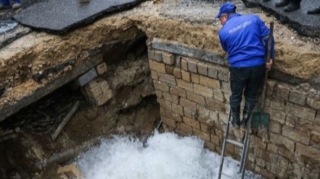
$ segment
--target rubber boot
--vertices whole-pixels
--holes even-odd
[[[307,11],[307,14],[320,14],[320,6],[316,8],[311,10]]]
[[[288,0],[280,0],[280,2],[278,2],[274,5],[277,7],[281,7],[286,6],[291,2]]]
[[[263,2],[267,2],[271,0],[263,0]]]
[[[248,122],[250,119],[254,106],[249,104],[245,104],[243,112],[243,118],[241,122],[241,130],[246,130],[247,128]]]
[[[300,3],[291,3],[293,2],[289,3],[289,5],[285,6],[284,9],[285,12],[291,12],[296,10],[300,8]]]
[[[235,129],[239,129],[240,125],[240,105],[237,107],[231,107],[231,113],[232,119],[231,123],[232,125]]]

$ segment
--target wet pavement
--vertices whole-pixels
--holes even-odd
[[[302,0],[300,9],[293,12],[284,12],[283,7],[277,8],[279,7],[275,7],[275,3],[279,1],[273,0],[272,0],[268,2],[262,2],[262,0],[261,0],[260,4],[262,8],[270,12],[275,15],[278,19],[284,23],[288,23],[289,26],[296,30],[299,34],[312,37],[320,37],[320,14],[315,15],[311,15],[307,14],[307,11],[316,8],[320,6],[320,1],[318,0]]]
[[[105,14],[130,8],[143,1],[144,0],[92,0],[88,3],[82,3],[78,0],[48,0],[33,5],[24,10],[20,13],[14,16],[15,20],[24,25],[30,27],[34,29],[41,30],[58,34],[62,34],[67,32],[80,26],[88,24]]]

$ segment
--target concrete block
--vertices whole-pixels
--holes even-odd
[[[85,85],[91,81],[96,77],[98,76],[98,75],[95,69],[94,68],[90,70],[76,79],[76,84],[80,86],[84,86]]]
[[[102,63],[98,65],[97,64],[96,70],[99,75],[101,75],[105,73],[106,71],[107,73],[107,64],[106,63]]]
[[[59,174],[63,173],[69,177],[67,178],[72,178],[79,179],[83,178],[83,174],[82,173],[78,168],[75,163],[72,163],[72,164],[64,166],[59,168],[57,173]]]
[[[287,100],[289,99],[289,95],[290,91],[289,87],[285,85],[278,84],[276,90],[276,94],[279,100],[280,99],[288,101]]]

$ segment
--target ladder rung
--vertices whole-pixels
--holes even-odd
[[[236,160],[230,159],[232,158],[225,157],[223,158],[233,163],[237,163],[235,164],[240,165],[240,162]]]
[[[234,178],[230,175],[222,172],[221,174],[231,179],[232,179]]]
[[[243,143],[239,142],[229,139],[227,139],[226,142],[236,145],[240,147],[243,147],[244,146]]]

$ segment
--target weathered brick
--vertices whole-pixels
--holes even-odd
[[[184,123],[177,123],[177,129],[178,129],[186,133],[186,134],[190,134],[188,135],[192,134],[192,127],[187,125]]]
[[[269,133],[270,137],[270,142],[271,142],[278,145],[283,146],[290,151],[294,151],[295,147],[295,142],[290,139],[281,135],[272,133],[271,132]]]
[[[191,76],[189,72],[182,70],[181,71],[182,79],[185,81],[190,82],[191,80]]]
[[[220,84],[219,80],[217,80],[203,76],[200,76],[200,84],[206,86],[210,87],[214,89],[220,89]]]
[[[216,66],[212,65],[208,65],[208,76],[215,79],[218,79],[218,70]]]
[[[282,126],[280,125],[281,124],[275,121],[271,120],[269,123],[269,130],[274,133],[280,134],[281,132],[281,130]]]
[[[292,128],[285,126],[283,126],[282,131],[282,135],[300,143],[308,145],[310,142],[310,134],[301,132]]]
[[[205,109],[205,105],[197,105],[197,109],[199,117],[208,118],[210,114],[210,109],[209,111],[206,107]]]
[[[164,73],[166,73],[165,66],[165,64],[161,63],[151,60],[149,60],[149,65],[151,70],[153,70],[157,72]]]
[[[296,151],[294,151],[298,154],[306,156],[311,158],[318,159],[319,161],[320,157],[319,149],[317,149],[311,146],[305,145],[298,143],[296,145]]]
[[[205,124],[200,122],[200,127],[201,131],[205,132],[209,134],[210,134],[210,127],[209,126]]]
[[[195,73],[197,73],[197,61],[190,59],[188,59],[188,71]]]
[[[156,90],[160,90],[164,92],[168,92],[169,90],[169,86],[166,84],[159,81],[154,81],[156,80],[152,81],[155,83],[153,83]]]
[[[176,67],[175,69],[174,67],[173,76],[176,77],[177,79],[181,79],[182,78],[181,69]]]
[[[306,94],[303,92],[296,90],[291,90],[289,94],[289,101],[294,103],[297,104],[301,105],[305,105],[306,99]]]
[[[210,134],[207,133],[198,129],[194,128],[191,130],[193,130],[193,134],[199,137],[205,141],[210,141]]]
[[[274,179],[275,178],[275,174],[272,173],[266,169],[257,165],[255,167],[255,171],[260,174],[264,177],[266,177],[268,179]]]
[[[191,80],[194,84],[195,83],[199,84],[200,80],[200,76],[197,74],[191,73]]]
[[[229,69],[227,68],[220,68],[218,74],[218,79],[225,82],[229,82]]]
[[[264,110],[264,112],[268,113],[270,116],[270,120],[273,120],[280,123],[280,124],[284,124],[285,123],[286,113],[283,112],[279,110],[273,109],[269,107],[265,107]]]
[[[105,64],[104,62],[96,66],[96,70],[99,75],[101,75],[105,73],[106,71],[107,73],[107,67],[106,62]]]
[[[211,138],[210,136],[211,140],[211,142],[214,143],[214,144],[219,146],[220,144],[220,140],[221,142],[220,138],[222,138],[217,135],[215,135],[211,134]]]
[[[181,68],[186,71],[188,71],[188,64],[187,59],[183,57],[181,60]]]
[[[250,137],[251,144],[249,144],[255,147],[257,147],[261,149],[266,149],[267,144],[266,143],[262,141],[262,139],[256,136],[253,135],[251,136]]]
[[[183,107],[177,104],[174,104],[173,102],[172,107],[172,111],[173,111],[178,114],[181,115],[183,115]]]
[[[163,52],[162,55],[163,61],[164,63],[169,65],[173,65],[175,61],[175,55],[173,54]]]
[[[178,87],[179,87],[186,90],[193,91],[193,84],[179,79],[175,80],[177,81]]]
[[[221,82],[221,91],[231,94],[231,92],[230,83],[225,82]]]
[[[196,93],[201,95],[205,97],[212,98],[213,96],[213,90],[205,86],[197,84],[194,84],[193,89],[194,93]]]
[[[307,104],[312,108],[318,110],[320,109],[320,96],[318,95],[309,95],[307,98]]]
[[[205,141],[204,147],[210,150],[211,151],[216,151],[215,146],[216,148],[215,144],[211,143],[212,142]]]
[[[149,60],[154,60],[155,58],[155,54],[154,50],[148,49],[148,56]]]
[[[292,115],[300,118],[307,121],[307,120],[310,121],[314,121],[315,119],[315,117],[316,111],[313,109],[308,108],[299,106],[289,103],[287,103],[286,108],[286,112],[288,115]]]
[[[174,66],[171,66],[167,65],[165,66],[166,72],[166,73],[170,75],[174,75]]]
[[[97,98],[96,99],[96,105],[99,106],[103,105],[104,104],[110,100],[113,96],[113,93],[111,89],[109,89]]]
[[[187,92],[187,99],[189,99],[189,100],[197,103],[203,105],[205,105],[205,101],[204,97],[195,93],[188,91]]]
[[[152,70],[151,71],[151,78],[154,80],[158,80],[158,73],[156,71]]]
[[[286,118],[285,125],[286,125],[293,128],[294,127],[296,126],[296,122],[299,121],[299,118],[294,116],[286,116]]]
[[[165,100],[170,102],[174,104],[178,104],[179,102],[179,97],[176,95],[171,94],[164,92],[163,91],[163,96]]]
[[[286,106],[285,102],[276,100],[270,100],[270,104],[271,108],[279,110],[283,110],[283,112],[286,108]]]
[[[159,76],[159,81],[167,83],[171,85],[176,85],[176,81],[174,76],[166,74],[164,74],[160,73]]]
[[[200,75],[207,76],[208,74],[208,64],[203,62],[200,62],[196,65],[198,65],[198,72]]]
[[[196,109],[196,103],[184,98],[180,98],[180,105],[187,108],[192,109]]]
[[[154,51],[154,60],[161,63],[163,62],[162,53],[163,52],[158,51]]]
[[[226,100],[224,96],[223,91],[222,93],[220,89],[216,90],[218,89],[214,89],[213,92],[213,98],[216,100],[221,102],[225,102]]]
[[[171,110],[172,110],[172,103],[163,99],[157,99],[158,103],[159,101],[160,106],[166,109]]]
[[[198,116],[196,109],[192,108],[193,109],[185,107],[183,108],[184,114],[184,116],[194,119]]]
[[[181,97],[186,98],[186,91],[183,89],[179,87],[171,87],[170,89],[170,93],[176,95],[180,96]]]
[[[220,111],[224,113],[226,113],[226,104],[210,98],[206,98],[206,105],[207,105],[209,110],[213,110]]]
[[[178,127],[176,125],[176,121],[167,117],[162,116],[161,119],[163,120],[161,121],[168,125],[174,128]]]
[[[276,97],[277,95],[278,99],[285,100],[287,101],[289,98],[289,96],[290,90],[288,86],[280,84],[278,84],[276,88]]]

